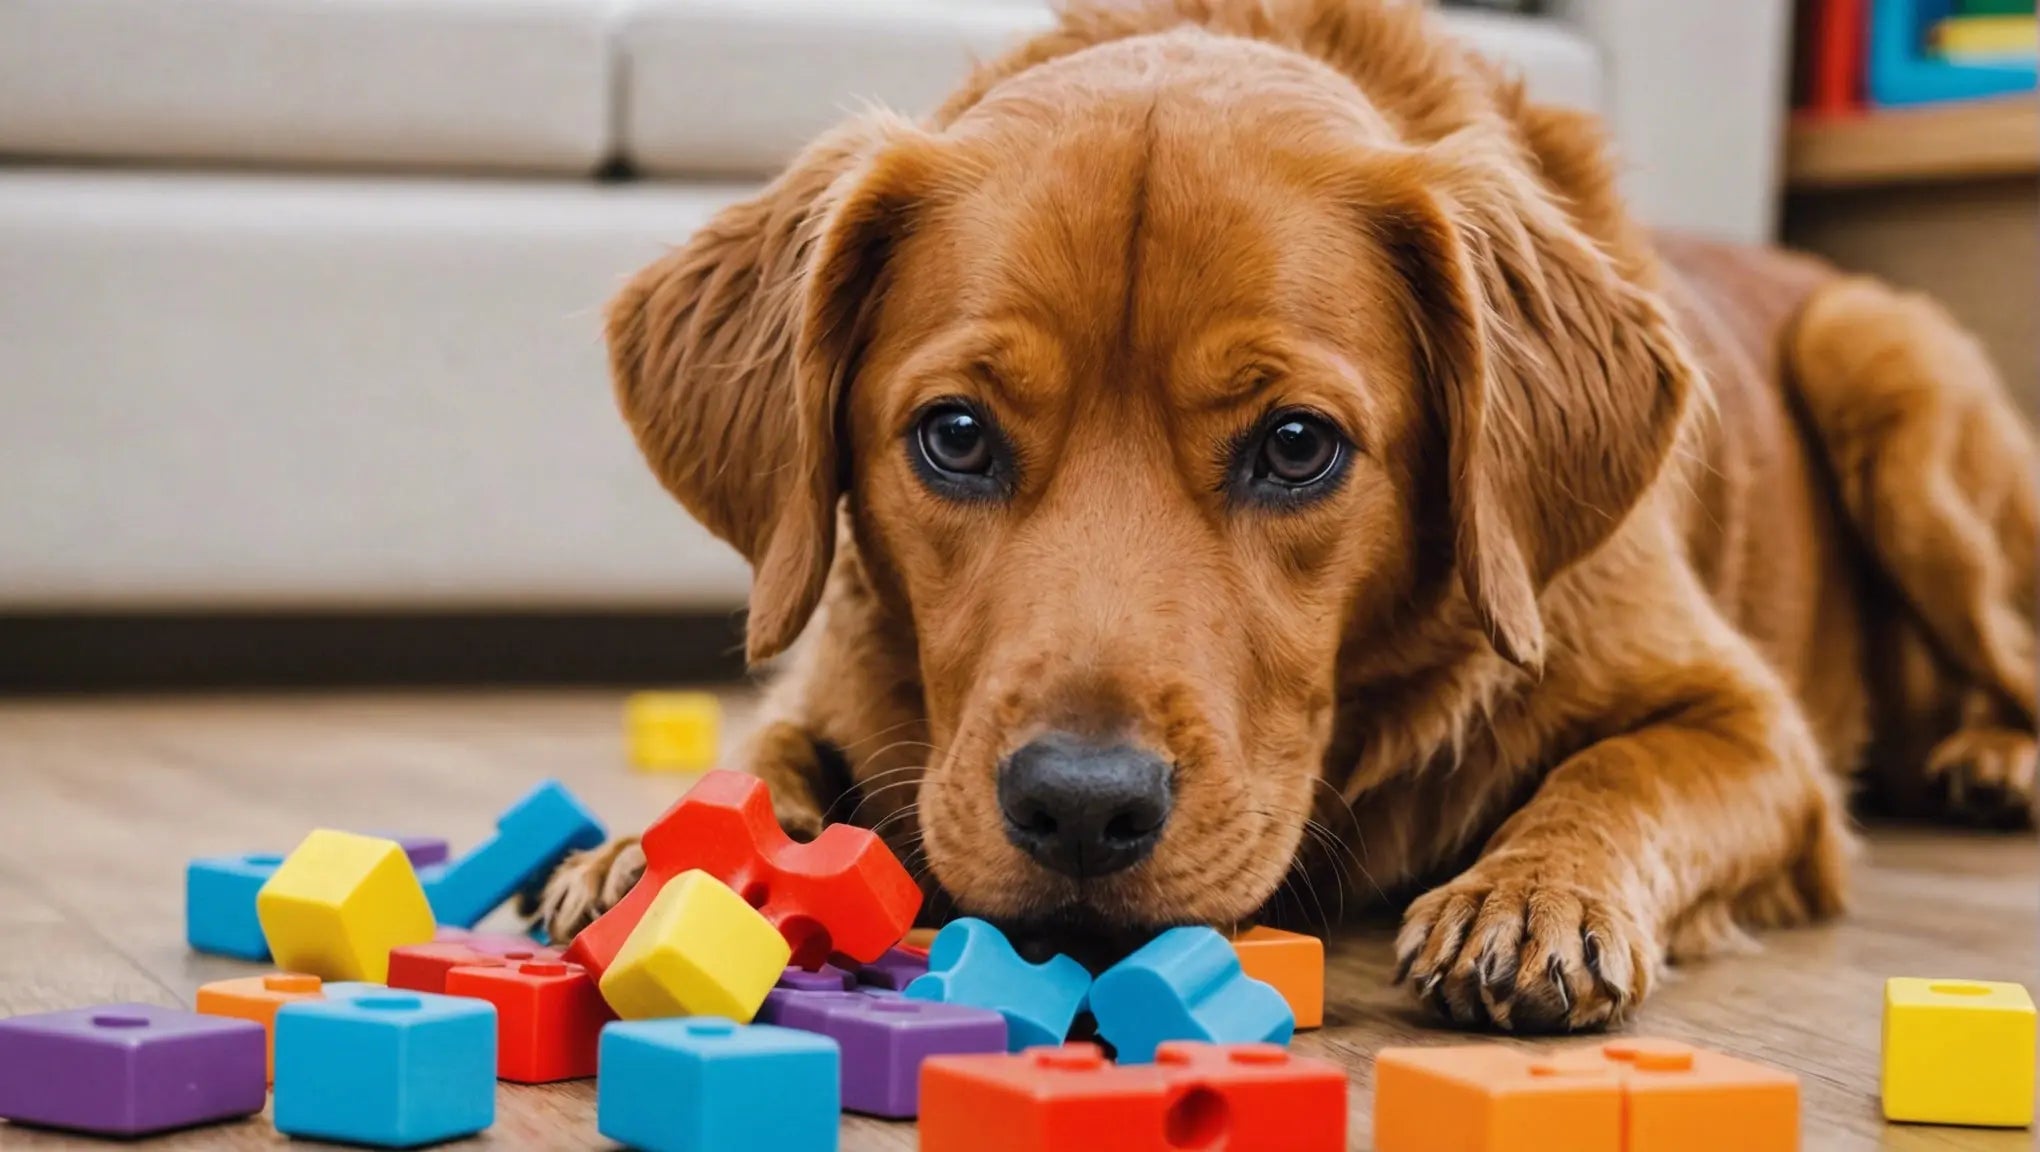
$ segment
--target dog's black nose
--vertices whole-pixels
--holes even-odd
[[[1173,799],[1171,765],[1150,753],[1125,745],[1100,746],[1063,733],[1050,733],[1013,752],[999,769],[998,794],[1008,838],[1042,865],[1074,877],[1093,878],[1129,868],[1152,853],[1170,813]]]

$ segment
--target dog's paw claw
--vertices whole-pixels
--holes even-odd
[[[2008,728],[1980,727],[1957,730],[1934,748],[1926,768],[1937,801],[1950,819],[1990,827],[2025,827],[2035,823],[2036,775],[2040,775],[2040,747],[2031,733]]]
[[[536,920],[544,926],[551,940],[563,946],[610,907],[621,901],[643,872],[645,858],[635,836],[612,841],[592,850],[574,853],[563,860],[546,882],[536,910]]]

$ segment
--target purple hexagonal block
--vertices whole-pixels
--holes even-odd
[[[267,1084],[267,1037],[260,1023],[137,1004],[119,1004],[0,1020],[0,1118],[75,1131],[132,1136],[252,1114],[263,1109]]]
[[[841,1050],[842,1108],[888,1118],[911,1118],[918,1114],[920,1067],[927,1057],[951,1054],[1005,1053],[1007,1045],[1006,1021],[999,1012],[967,1006],[857,993],[814,992],[790,998],[780,1007],[779,1025],[821,1033],[836,1040]]]
[[[858,984],[902,993],[909,983],[928,972],[929,964],[924,957],[894,948],[889,950],[875,961],[861,966],[855,974]]]

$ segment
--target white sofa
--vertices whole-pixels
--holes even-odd
[[[1048,10],[1029,0],[7,0],[0,4],[0,611],[260,607],[725,607],[742,601],[744,568],[658,492],[612,410],[599,340],[598,307],[624,277],[771,171],[805,138],[864,101],[923,110],[979,58],[1047,23]],[[1538,95],[1607,112],[1630,164],[1630,192],[1651,220],[1752,239],[1768,233],[1785,36],[1784,0],[1573,0],[1547,20],[1452,13],[1443,18],[1473,42],[1522,68]]]

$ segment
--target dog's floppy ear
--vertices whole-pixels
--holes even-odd
[[[1545,641],[1537,595],[1554,575],[1607,539],[1654,481],[1677,437],[1683,416],[1704,383],[1655,288],[1643,282],[1645,258],[1619,260],[1579,229],[1510,148],[1473,130],[1387,162],[1371,175],[1379,229],[1409,289],[1409,323],[1446,441],[1455,571],[1495,651],[1526,670],[1541,670]]]
[[[758,196],[724,209],[680,248],[638,273],[609,306],[607,333],[617,400],[646,458],[665,486],[707,527],[742,553],[754,568],[746,650],[753,663],[774,656],[797,638],[822,596],[834,553],[837,502],[848,463],[838,439],[838,408],[882,287],[884,262],[928,176],[929,137],[902,120],[876,113],[854,121],[815,142]]]

